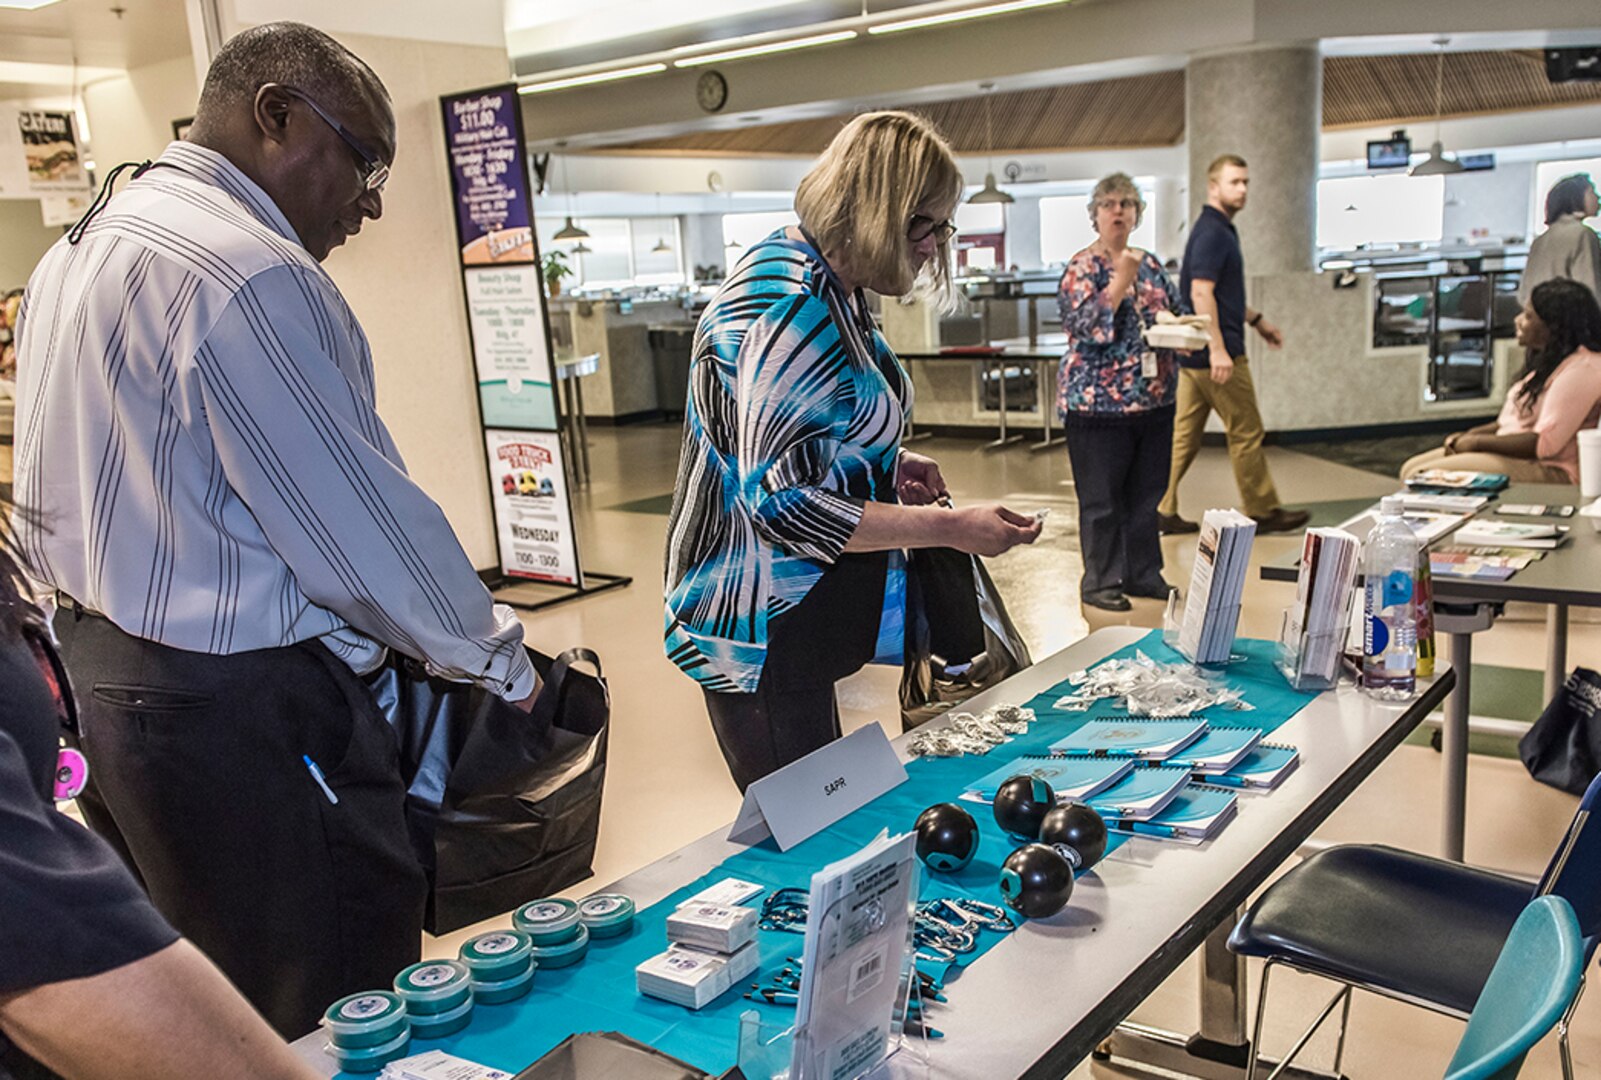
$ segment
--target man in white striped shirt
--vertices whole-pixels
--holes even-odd
[[[414,485],[375,408],[372,358],[363,331],[320,261],[382,212],[381,190],[394,155],[395,123],[386,90],[367,65],[318,30],[283,22],[246,31],[223,46],[206,77],[193,129],[48,253],[30,280],[20,323],[16,455],[17,549],[30,573],[59,592],[57,632],[84,707],[80,739],[96,771],[83,805],[90,824],[119,847],[170,922],[207,952],[285,1036],[302,1035],[335,997],[388,982],[419,953],[424,881],[407,839],[396,742],[361,679],[393,647],[447,678],[475,682],[526,708],[536,687],[515,615],[492,601],[436,504]]]

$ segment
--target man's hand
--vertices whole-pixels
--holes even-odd
[[[1260,317],[1255,325],[1257,333],[1269,347],[1276,350],[1282,347],[1284,339],[1280,329],[1264,317]]]
[[[949,546],[968,553],[987,557],[1001,554],[1019,544],[1031,544],[1040,536],[1042,521],[1012,511],[998,504],[986,504],[950,510],[947,529],[947,542]]]
[[[1218,384],[1226,383],[1232,375],[1234,367],[1234,362],[1225,348],[1214,345],[1211,349],[1209,354],[1211,379]]]
[[[897,469],[896,485],[900,503],[907,505],[929,505],[948,495],[948,491],[937,463],[928,457],[904,450],[900,452]]]

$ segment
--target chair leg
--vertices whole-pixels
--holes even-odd
[[[1265,1013],[1268,998],[1269,980],[1274,961],[1270,959],[1264,962],[1251,1043],[1249,1049],[1245,1080],[1256,1080],[1256,1072],[1259,1058]]]
[[[1559,1037],[1559,1052],[1564,1080],[1574,1080],[1574,1075],[1569,1036],[1570,1024],[1575,1014],[1586,984],[1582,976],[1573,1000],[1563,1015],[1558,1025]]]
[[[1347,985],[1344,991],[1345,1000],[1343,1006],[1339,1032],[1333,1064],[1333,1071],[1336,1075],[1340,1074],[1341,1066],[1346,1039],[1351,1001],[1354,994],[1354,987]]]

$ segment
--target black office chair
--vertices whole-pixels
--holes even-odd
[[[1601,775],[1591,781],[1574,818],[1535,889],[1525,881],[1450,861],[1376,845],[1339,845],[1310,857],[1268,888],[1237,924],[1227,944],[1231,952],[1265,960],[1246,1080],[1254,1080],[1272,967],[1279,964],[1345,984],[1282,1060],[1291,1061],[1338,1006],[1343,1008],[1333,1070],[1338,1073],[1353,989],[1359,988],[1463,1019],[1468,1019],[1514,923],[1532,896],[1554,894],[1565,898],[1576,913],[1584,940],[1585,967],[1594,954],[1601,929],[1601,828],[1585,828],[1601,796]],[[1565,1080],[1574,1078],[1567,1031],[1578,996],[1559,1025],[1561,1058]]]

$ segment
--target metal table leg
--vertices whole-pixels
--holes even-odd
[[[1242,1080],[1249,1055],[1246,961],[1228,951],[1226,941],[1243,908],[1232,918],[1209,933],[1201,951],[1199,1031],[1188,1036],[1129,1022],[1122,1023],[1093,1055],[1092,1069],[1096,1075],[1205,1080]],[[1291,1080],[1333,1080],[1338,1075],[1294,1064],[1278,1075]],[[1278,1062],[1264,1056],[1259,1059],[1259,1075],[1265,1076]]]
[[[1569,623],[1569,607],[1564,604],[1551,604],[1547,610],[1547,659],[1544,684],[1544,704],[1552,701],[1565,682],[1566,676]]]
[[[1065,436],[1052,436],[1052,419],[1055,409],[1055,394],[1047,390],[1044,401],[1041,406],[1043,419],[1042,438],[1030,447],[1031,452],[1037,452],[1066,442]],[[1039,383],[1048,388],[1054,385],[1055,380],[1050,378],[1052,370],[1057,361],[1039,361],[1041,368]]]
[[[1003,356],[1000,360],[999,369],[999,437],[986,445],[986,449],[1001,448],[1020,441],[1025,437],[1023,435],[1008,435],[1007,367],[1007,363]]]
[[[1449,634],[1451,662],[1458,684],[1444,703],[1445,720],[1442,730],[1442,856],[1461,862],[1464,856],[1468,737],[1468,720],[1470,707],[1472,632]]]
[[[587,416],[583,399],[581,379],[574,377],[571,381],[575,402],[575,414],[577,422],[578,457],[581,463],[581,473],[584,485],[588,486],[590,478],[589,442],[587,432]]]

